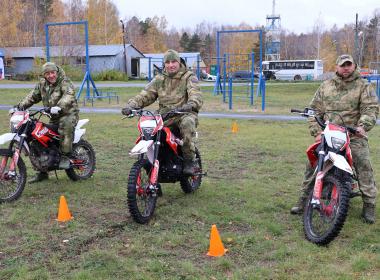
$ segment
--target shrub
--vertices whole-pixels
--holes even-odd
[[[115,70],[105,70],[105,71],[94,73],[92,76],[93,80],[100,81],[128,81],[128,77],[125,73]]]

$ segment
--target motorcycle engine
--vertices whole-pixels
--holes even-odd
[[[46,148],[44,147],[36,141],[32,141],[30,144],[30,160],[34,168],[39,171],[46,172],[57,168],[59,163],[59,152],[57,147],[52,147]]]
[[[160,169],[159,174],[160,180],[158,181],[163,182],[176,182],[182,175],[182,162],[178,159],[170,159],[165,161],[160,165]]]

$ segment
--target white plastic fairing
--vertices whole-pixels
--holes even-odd
[[[153,140],[147,140],[149,141],[144,140],[140,140],[132,149],[129,154],[131,155],[135,155],[142,154],[147,152],[149,147],[153,144]]]
[[[15,133],[6,133],[2,135],[0,135],[0,145],[2,145],[13,140],[17,142],[21,141],[20,140],[20,137]],[[25,140],[23,145],[25,149],[24,150],[25,154],[27,154],[28,155],[30,151],[29,148],[29,147],[26,141]]]
[[[79,120],[75,128],[74,136],[74,140],[73,143],[78,143],[84,134],[85,134],[86,130],[81,128],[82,126],[89,122],[89,119],[83,119]]]
[[[141,121],[140,123],[140,127],[142,128],[149,127],[154,128],[158,125],[157,124],[156,120],[153,120],[149,119],[147,120]]]
[[[78,129],[82,127],[84,125],[89,122],[89,119],[82,119],[80,120],[79,120],[76,126],[76,129]]]
[[[78,143],[84,134],[85,134],[86,130],[87,129],[80,129],[76,128],[74,134],[74,139],[73,143]]]
[[[353,174],[352,168],[350,166],[346,160],[345,157],[342,156],[332,152],[328,152],[328,154],[329,160],[333,162],[334,166],[335,166],[338,168],[351,174]]]
[[[0,135],[0,145],[2,145],[8,142],[9,142],[15,138],[16,133],[7,133]]]
[[[330,130],[327,126],[324,132],[325,138],[327,143],[329,147],[333,147],[331,138],[336,138],[341,140],[347,142],[347,134],[344,132],[336,130]]]

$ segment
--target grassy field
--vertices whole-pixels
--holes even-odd
[[[58,172],[58,181],[51,173],[51,179],[46,182],[26,186],[20,199],[12,203],[0,205],[2,233],[0,237],[0,279],[380,279],[380,223],[365,225],[359,218],[362,204],[359,197],[352,200],[348,218],[338,238],[327,247],[315,246],[304,239],[300,217],[289,216],[289,209],[296,201],[306,159],[304,152],[311,140],[304,122],[237,121],[239,128],[238,134],[230,132],[233,120],[201,118],[199,129],[200,140],[198,144],[208,176],[204,178],[201,188],[195,194],[185,195],[178,184],[165,184],[153,220],[145,226],[134,223],[128,212],[126,204],[126,183],[129,170],[135,160],[127,155],[137,136],[136,119],[121,120],[121,115],[103,114],[82,114],[81,118],[91,118],[87,128],[86,139],[92,143],[97,153],[97,170],[93,178],[83,182],[71,182],[63,172]],[[273,85],[268,88],[268,113],[287,113],[291,107],[303,107],[310,99],[317,85]],[[219,258],[207,257],[211,224],[216,224],[228,254]],[[379,143],[380,131],[377,126],[370,134],[373,165],[378,183],[380,178]],[[64,195],[75,219],[64,224],[56,223],[58,204],[60,195]],[[15,99],[20,98],[25,94],[24,90],[7,92],[0,90],[0,104],[16,104]],[[209,111],[220,102],[219,97],[205,96],[205,110]],[[8,132],[8,117],[5,111],[0,111],[0,133]],[[131,92],[125,93],[126,89],[118,89],[124,103]],[[34,174],[28,162],[28,177]],[[376,217],[380,218],[380,212],[378,208]]]
[[[296,107],[305,107],[310,101],[315,91],[319,85],[318,83],[268,83],[266,93],[266,110],[262,113],[261,101],[261,97],[254,96],[254,105],[250,107],[249,94],[249,88],[244,83],[234,87],[233,99],[233,110],[228,110],[228,97],[223,104],[223,95],[213,95],[213,85],[202,87],[204,100],[204,104],[202,111],[245,113],[265,114],[289,114],[289,108]],[[103,107],[118,108],[124,106],[129,99],[141,91],[141,87],[116,88],[108,87],[98,89],[104,92],[114,92],[120,97],[119,104],[115,100],[111,100],[110,105],[108,99],[98,100],[94,101],[94,107]],[[28,89],[0,89],[0,104],[8,104],[13,105],[18,103],[29,91]],[[83,107],[83,97],[86,91],[83,91],[79,103]],[[91,103],[86,101],[86,107],[91,107]]]

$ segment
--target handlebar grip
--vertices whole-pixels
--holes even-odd
[[[293,113],[302,113],[304,112],[298,109],[291,109],[290,112]]]

